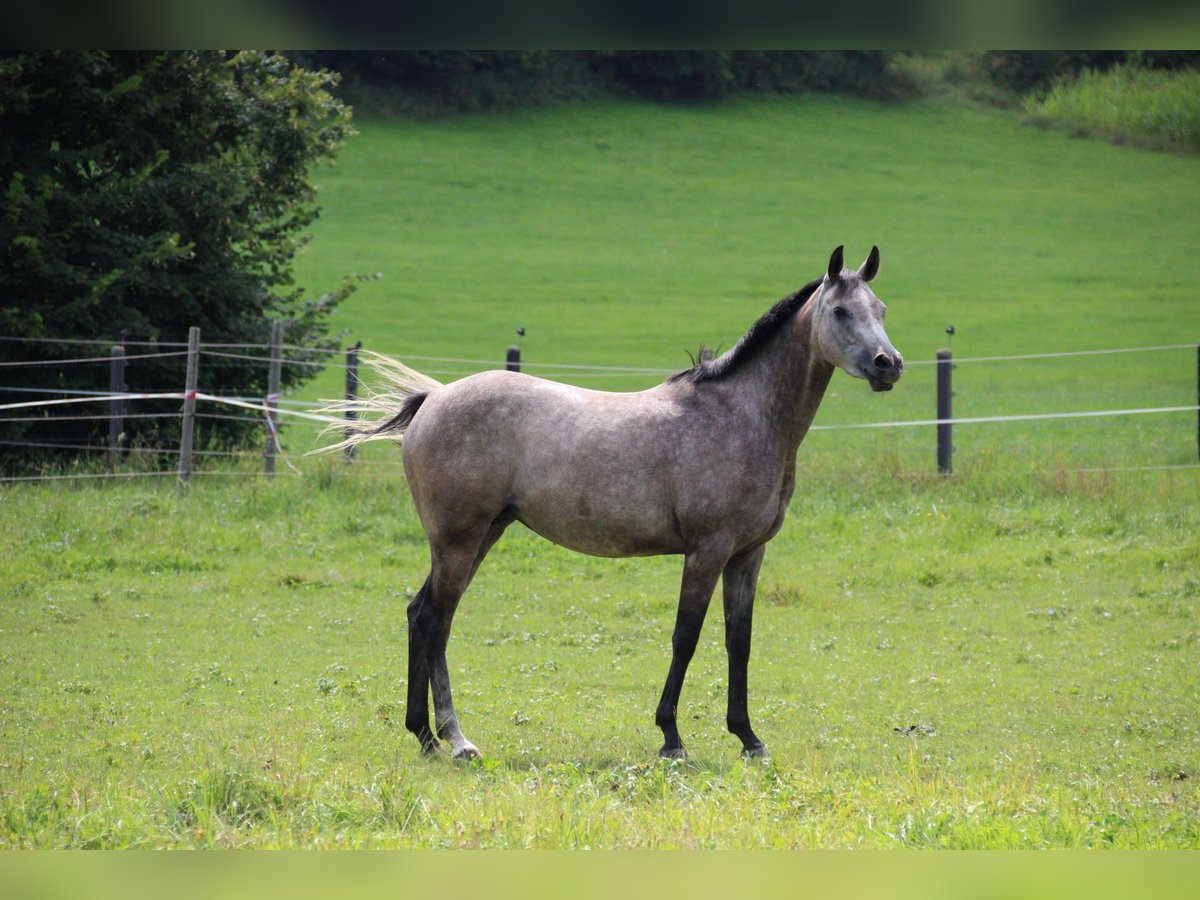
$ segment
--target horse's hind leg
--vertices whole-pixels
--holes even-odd
[[[407,608],[408,630],[409,639],[406,728],[418,738],[424,753],[431,753],[437,750],[439,745],[429,726],[428,696],[429,692],[429,670],[426,651],[427,637],[432,628],[434,608],[430,600],[433,577],[432,572]]]
[[[434,700],[436,735],[449,743],[452,754],[458,758],[474,758],[480,755],[478,749],[462,734],[453,705],[446,653],[453,617],[459,601],[483,559],[512,520],[493,521],[481,538],[464,536],[452,541],[440,541],[432,546],[432,569],[425,585],[409,607],[410,646],[408,708],[405,725],[418,737],[425,752],[432,752],[439,746],[429,725],[428,694],[431,686]]]

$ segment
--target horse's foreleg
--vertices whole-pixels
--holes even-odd
[[[665,758],[684,758],[688,754],[681,740],[677,726],[677,707],[687,668],[692,658],[715,585],[727,558],[725,554],[709,551],[689,553],[686,558],[675,627],[672,638],[672,660],[656,715],[656,724],[664,733],[664,744],[658,754]]]
[[[766,546],[752,552],[730,559],[723,572],[723,592],[727,654],[729,667],[727,725],[729,731],[742,740],[746,757],[765,755],[766,748],[752,730],[748,711],[747,690],[747,672],[751,646],[752,612],[759,571]]]

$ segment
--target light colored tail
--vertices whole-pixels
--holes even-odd
[[[341,434],[343,439],[333,444],[315,449],[313,453],[333,452],[374,440],[396,440],[400,438],[427,395],[442,386],[440,382],[415,370],[392,358],[372,351],[361,350],[360,354],[372,371],[377,385],[361,384],[362,395],[354,400],[330,401],[319,412],[343,420],[326,426],[320,434]],[[343,419],[348,411],[356,414],[355,420]]]

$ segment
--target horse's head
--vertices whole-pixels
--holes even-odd
[[[813,332],[816,349],[826,362],[842,369],[854,377],[867,379],[873,391],[889,391],[899,379],[903,370],[903,358],[891,343],[882,325],[886,308],[867,285],[879,271],[879,250],[873,246],[867,259],[857,271],[843,268],[843,247],[839,246],[832,254],[827,273],[813,299]]]

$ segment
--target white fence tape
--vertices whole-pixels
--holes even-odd
[[[93,393],[86,396],[75,396],[53,400],[31,401],[4,404],[0,404],[0,410],[28,408],[94,402],[100,401],[105,402],[118,400],[139,399],[185,399],[185,392],[148,393]]]
[[[1193,412],[1200,410],[1200,405],[1181,406],[992,416],[819,425],[811,426],[810,431],[849,429],[918,427],[1086,418]],[[187,399],[185,392],[141,393],[95,393],[87,395],[48,400],[27,401],[0,405],[0,411],[80,403],[140,399]],[[328,424],[342,424],[343,419],[303,411],[269,407],[263,403],[250,402],[245,399],[198,392],[193,395],[195,399],[266,413],[273,412]]]
[[[921,420],[911,420],[895,422],[886,422],[814,425],[809,431],[826,430],[880,428],[975,424],[1042,420],[1086,418],[1198,411],[1199,405],[1132,409],[1051,413]]]

